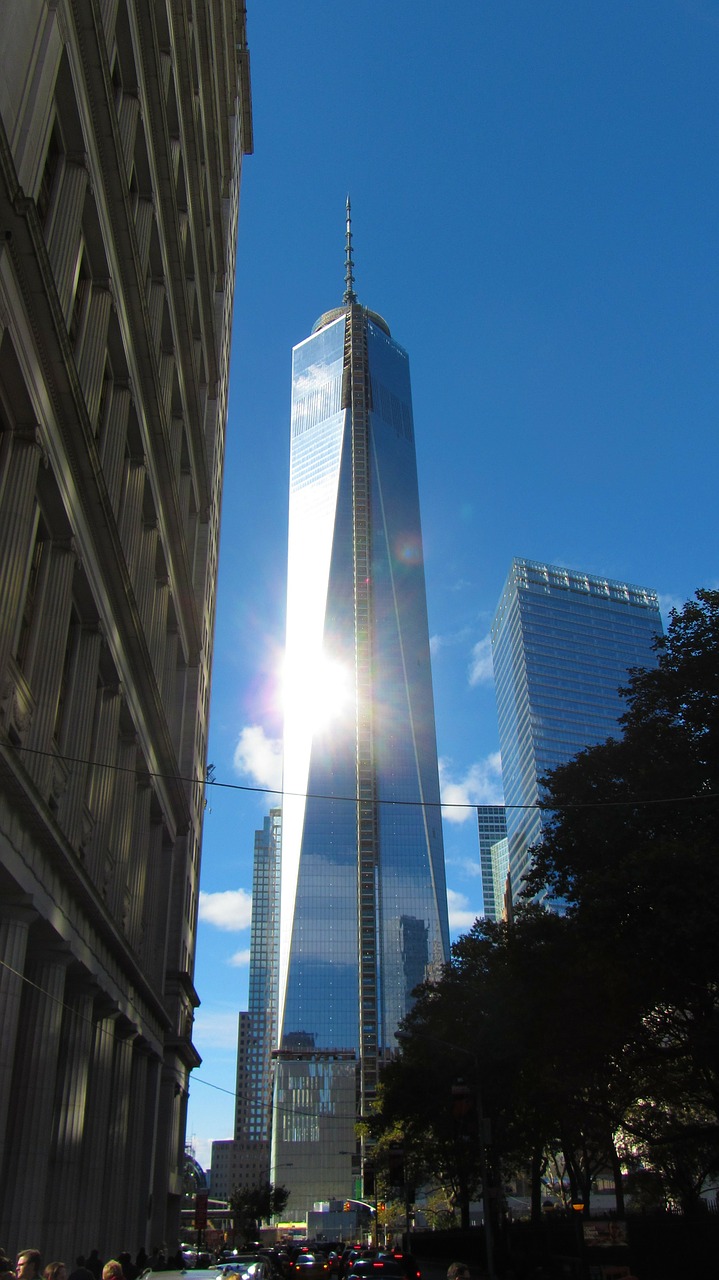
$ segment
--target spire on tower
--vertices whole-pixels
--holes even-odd
[[[345,291],[343,297],[343,303],[348,305],[357,303],[357,297],[354,291],[354,265],[352,255],[351,205],[349,193],[346,200],[346,234],[345,257]]]

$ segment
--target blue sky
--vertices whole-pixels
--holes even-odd
[[[256,147],[243,172],[210,746],[217,781],[206,811],[196,985],[201,998],[194,1038],[204,1061],[192,1080],[188,1131],[202,1163],[209,1163],[209,1142],[232,1134],[237,1010],[246,1008],[253,837],[273,797],[236,788],[274,784],[281,720],[275,679],[283,645],[291,350],[322,312],[342,300],[345,193],[352,193],[357,296],[384,317],[410,355],[438,730],[445,798],[472,803],[501,799],[496,713],[487,642],[489,626],[512,556],[519,555],[654,587],[666,611],[702,586],[717,586],[717,507],[719,110],[719,6],[711,0],[449,0],[442,6],[423,0],[307,0],[247,0]],[[452,932],[467,929],[482,907],[476,830],[468,808],[444,823]]]

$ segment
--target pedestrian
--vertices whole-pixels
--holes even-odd
[[[450,1264],[447,1273],[447,1280],[470,1280],[470,1270],[468,1265],[463,1262],[456,1261]]]
[[[40,1251],[36,1249],[24,1249],[19,1251],[17,1255],[16,1271],[17,1280],[40,1280],[42,1261]]]
[[[102,1261],[99,1257],[99,1253],[97,1248],[93,1248],[88,1256],[86,1260],[85,1265],[95,1278],[95,1280],[100,1280],[103,1265]]]
[[[124,1280],[124,1275],[122,1265],[119,1260],[114,1259],[106,1262],[102,1270],[102,1280]]]
[[[64,1262],[56,1261],[47,1265],[43,1272],[44,1280],[67,1280],[68,1275],[66,1266]]]

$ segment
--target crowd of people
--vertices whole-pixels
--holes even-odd
[[[87,1257],[81,1255],[76,1259],[74,1268],[70,1270],[65,1262],[59,1261],[50,1262],[43,1268],[40,1250],[32,1248],[21,1250],[14,1266],[0,1245],[0,1280],[138,1280],[146,1270],[158,1270],[167,1267],[168,1261],[160,1251],[149,1256],[142,1247],[138,1252],[134,1263],[129,1252],[120,1252],[116,1258],[103,1263],[96,1248],[91,1250]],[[180,1256],[179,1263],[174,1259],[169,1261],[171,1265],[184,1265]]]

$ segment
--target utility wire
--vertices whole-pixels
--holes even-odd
[[[185,784],[272,796],[297,798],[312,800],[358,803],[359,797],[309,792],[292,792],[274,788],[220,781],[214,778],[201,778],[174,773],[168,774],[134,766],[126,766],[65,755],[21,745],[11,748],[19,752],[62,760],[65,764],[73,764],[125,773],[141,773],[147,777],[164,781],[178,781]],[[500,802],[497,807],[515,810],[563,811],[570,809],[584,809],[618,807],[646,807],[656,805],[689,804],[719,799],[719,792],[708,792],[694,795],[650,797],[632,796],[626,798],[556,804],[540,801],[529,804],[507,804]],[[385,798],[375,801],[379,806],[409,807],[427,809],[476,809],[483,806],[478,802],[426,801],[418,799],[408,800]]]

